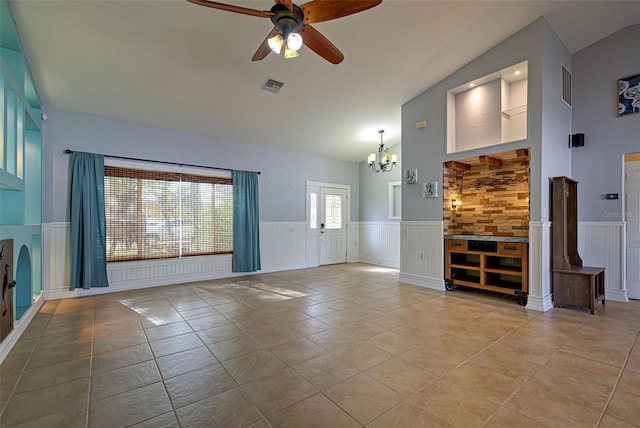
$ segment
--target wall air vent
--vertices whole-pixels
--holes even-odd
[[[572,76],[570,72],[566,69],[564,65],[561,64],[561,99],[568,107],[572,108]]]
[[[277,93],[281,90],[285,83],[279,82],[270,78],[267,78],[267,79],[263,84],[261,88],[262,89],[270,92]]]

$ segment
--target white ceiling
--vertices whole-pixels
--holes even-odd
[[[346,55],[340,65],[331,64],[303,46],[299,58],[289,60],[270,54],[264,61],[252,62],[251,57],[272,27],[271,20],[206,8],[180,0],[46,0],[11,1],[11,5],[44,107],[54,107],[180,130],[221,138],[316,154],[349,161],[362,161],[379,143],[378,129],[385,129],[385,142],[388,146],[400,143],[400,106],[543,14],[572,53],[626,26],[640,23],[640,1],[456,1],[384,0],[381,5],[358,14],[314,25]],[[274,4],[270,0],[253,1],[231,0],[227,2],[266,11]],[[259,88],[268,77],[286,83],[278,95]]]

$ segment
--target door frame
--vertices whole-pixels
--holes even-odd
[[[351,185],[311,181],[307,180],[305,188],[305,214],[306,218],[305,235],[305,257],[307,267],[316,267],[320,265],[320,241],[318,240],[316,252],[316,256],[314,258],[310,253],[309,249],[312,233],[310,227],[310,187],[320,187],[342,189],[347,191],[346,216],[345,223],[344,221],[347,245],[346,246],[347,255],[346,259],[348,263],[349,258],[350,226]],[[319,194],[318,196],[318,202],[320,203]]]
[[[624,230],[623,242],[624,252],[622,258],[622,272],[621,279],[626,301],[629,299],[627,281],[627,254],[630,248],[629,244],[630,240],[628,238],[629,231],[627,229],[627,216],[631,214],[627,209],[627,203],[626,196],[627,190],[626,163],[628,158],[630,162],[640,161],[640,152],[631,152],[629,153],[624,153],[622,157],[622,219]]]

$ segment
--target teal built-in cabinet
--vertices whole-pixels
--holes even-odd
[[[1,325],[0,338],[7,340],[16,335],[14,331],[29,310],[33,311],[42,294],[41,273],[42,262],[41,257],[41,156],[42,150],[41,127],[41,106],[21,44],[8,1],[0,0],[0,233],[0,244],[3,256],[0,262],[0,275],[3,285],[0,315],[4,316]],[[0,343],[1,350],[6,343]],[[13,280],[16,286],[11,287]]]

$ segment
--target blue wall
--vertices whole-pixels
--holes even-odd
[[[389,221],[388,214],[388,187],[389,182],[401,181],[402,173],[401,144],[397,144],[389,148],[389,153],[398,155],[398,164],[389,172],[374,173],[365,160],[359,164],[360,189],[360,221]]]
[[[307,180],[321,182],[351,185],[351,221],[359,220],[359,168],[358,164],[243,143],[227,141],[210,137],[58,109],[47,109],[48,120],[43,123],[43,189],[43,222],[69,222],[68,198],[69,178],[69,156],[63,153],[65,149],[147,159],[247,170],[260,171],[260,221],[282,221],[305,222],[305,186]]]

